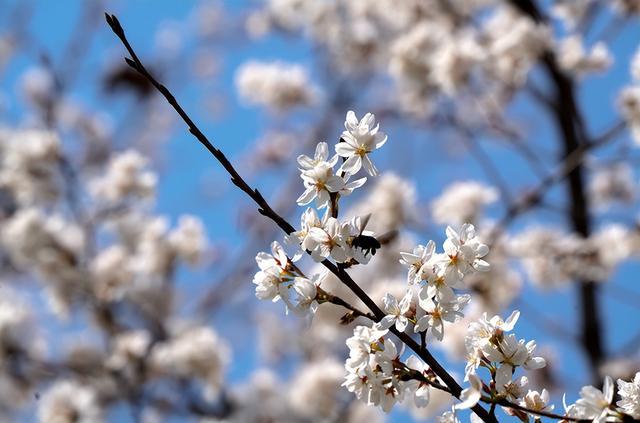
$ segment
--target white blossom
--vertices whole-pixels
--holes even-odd
[[[31,206],[37,204],[50,203],[58,198],[61,192],[60,168],[62,164],[62,149],[60,140],[56,134],[50,131],[32,130],[22,130],[18,131],[0,131],[0,187],[9,189],[13,196],[20,205]]]
[[[78,265],[84,246],[84,234],[78,226],[56,215],[46,216],[39,210],[34,208],[23,208],[13,215],[0,229],[0,239],[4,247],[17,266],[37,273],[43,280],[47,289],[49,302],[54,311],[64,317],[68,312],[71,304],[81,291],[80,286],[83,274]]]
[[[477,404],[480,399],[482,394],[483,384],[479,377],[472,373],[468,375],[468,379],[470,383],[469,387],[462,390],[460,397],[461,402],[455,405],[455,409],[466,409],[471,408]]]
[[[262,106],[282,112],[297,106],[304,106],[309,105],[317,101],[319,97],[319,89],[311,83],[309,75],[305,68],[297,64],[281,62],[267,62],[249,61],[241,66],[236,72],[235,81],[236,88],[241,98],[248,103]]]
[[[71,380],[62,380],[57,382],[43,394],[38,407],[38,418],[41,423],[57,422],[64,423],[92,423],[104,421],[103,413],[96,393],[91,387],[83,385]]]
[[[147,169],[147,160],[135,150],[127,150],[111,158],[106,173],[92,182],[91,186],[93,194],[99,199],[111,202],[117,202],[122,201],[128,198],[135,198],[148,199],[154,197],[157,181],[157,176],[151,171]]]
[[[627,124],[628,125],[634,141],[636,145],[640,145],[640,85],[634,85],[623,88],[618,97],[618,105]]]
[[[316,207],[321,208],[328,207],[331,201],[330,196],[331,193],[338,193],[342,195],[348,195],[355,189],[361,187],[366,181],[366,177],[350,182],[348,180],[350,175],[348,173],[343,177],[334,174],[333,166],[326,162],[322,162],[311,169],[305,170],[301,173],[301,178],[303,179],[305,190],[301,196],[296,200],[299,205],[305,205],[316,199]]]
[[[335,418],[339,415],[344,399],[344,391],[339,388],[345,376],[345,370],[343,365],[332,357],[309,363],[302,366],[291,383],[288,392],[293,407],[301,416],[311,419],[324,418],[328,419]]]
[[[159,374],[193,378],[201,381],[206,397],[213,399],[222,386],[224,372],[230,356],[229,346],[209,327],[197,326],[181,330],[165,341],[155,344],[151,352],[151,359],[154,371]]]
[[[558,54],[560,66],[566,70],[574,72],[579,75],[596,72],[602,72],[611,66],[613,60],[605,44],[601,42],[596,43],[589,52],[585,51],[582,38],[578,35],[572,35],[561,41]]]
[[[369,158],[369,154],[375,150],[383,146],[387,140],[387,135],[379,131],[379,124],[376,123],[374,114],[368,113],[359,121],[353,111],[349,111],[346,116],[345,125],[346,130],[342,133],[341,142],[337,143],[335,148],[337,154],[347,159],[342,165],[340,170],[354,176],[363,166],[369,175],[376,176],[378,171]]]
[[[256,262],[261,270],[255,274],[253,282],[256,286],[256,297],[263,300],[271,300],[275,302],[282,298],[288,298],[289,293],[287,287],[284,283],[293,279],[294,275],[290,272],[288,264],[289,261],[283,248],[276,240],[271,245],[272,255],[261,251],[256,257]]]
[[[197,264],[201,259],[207,247],[207,240],[204,227],[200,219],[193,216],[181,216],[178,223],[178,227],[169,234],[169,242],[179,257],[189,264]]]
[[[133,281],[134,273],[130,260],[130,253],[126,248],[121,245],[114,245],[100,251],[91,263],[90,268],[93,277],[94,287],[97,297],[104,301],[110,301],[122,299]]]
[[[554,409],[554,405],[549,405],[549,393],[545,388],[541,392],[529,390],[519,404],[531,410],[542,412],[550,412]]]
[[[581,398],[576,401],[575,404],[569,406],[566,410],[568,416],[591,420],[595,423],[599,423],[609,421],[607,417],[612,414],[611,405],[614,393],[614,387],[612,379],[607,376],[604,381],[604,385],[602,391],[592,386],[585,386],[580,391]]]
[[[119,334],[114,338],[112,351],[105,364],[110,368],[123,373],[128,372],[135,374],[141,361],[144,360],[149,352],[149,348],[151,345],[151,337],[148,331],[142,330],[133,330]]]
[[[342,224],[335,218],[328,217],[322,228],[316,227],[309,228],[308,240],[305,245],[311,252],[312,258],[318,262],[330,257],[339,262],[345,262],[347,259],[347,239],[350,233],[348,225]]]
[[[620,163],[615,165],[597,169],[593,174],[593,177],[589,184],[589,192],[595,205],[602,207],[609,206],[612,202],[630,203],[635,199],[637,190],[632,168],[627,163]]]
[[[441,416],[436,417],[436,419],[435,419],[437,423],[461,423],[459,419],[457,417],[455,411],[455,409],[452,409],[443,413]]]
[[[620,396],[620,400],[616,402],[616,405],[626,414],[636,419],[640,419],[640,372],[637,372],[631,382],[626,382],[620,379],[617,380],[618,390],[618,395]]]
[[[426,246],[420,245],[416,246],[411,253],[404,252],[400,252],[401,258],[400,263],[408,267],[407,280],[409,284],[418,283],[422,280],[421,272],[420,272],[424,265],[428,263],[433,256],[436,247],[434,241],[429,241]]]
[[[454,225],[461,225],[467,222],[472,223],[477,223],[485,207],[498,199],[499,195],[496,189],[475,181],[464,181],[454,183],[446,187],[442,194],[432,202],[431,206],[433,218],[436,223]]]
[[[387,329],[394,325],[397,330],[403,333],[409,322],[408,318],[404,315],[410,310],[411,304],[412,294],[409,290],[402,299],[398,302],[396,298],[392,295],[387,293],[383,299],[383,303],[384,305],[383,310],[387,315],[379,322],[382,329]]]
[[[338,156],[337,154],[333,156],[329,160],[329,153],[328,144],[325,142],[319,142],[316,146],[314,157],[310,158],[309,156],[303,155],[298,156],[297,161],[300,170],[303,171],[311,170],[320,165],[325,164],[332,168],[335,166],[338,160]]]
[[[443,245],[445,252],[442,261],[445,267],[445,273],[447,277],[455,278],[456,277],[461,278],[473,271],[487,271],[489,268],[489,264],[481,259],[489,253],[488,247],[484,244],[480,242],[476,236],[474,226],[470,224],[465,224],[457,231],[450,226],[446,228],[447,238]]]
[[[435,303],[432,299],[420,299],[420,307],[426,314],[419,319],[414,328],[414,332],[420,332],[428,330],[441,342],[444,336],[444,321],[453,323],[463,316],[461,309],[470,301],[470,296],[466,295],[462,295],[449,299],[442,299]]]

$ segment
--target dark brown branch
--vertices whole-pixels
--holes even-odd
[[[354,318],[359,317],[364,317],[370,320],[375,321],[375,317],[370,313],[362,311],[347,302],[343,299],[324,290],[318,287],[318,298],[319,302],[326,302],[343,307],[349,310],[352,314]]]
[[[480,401],[491,405],[491,409],[494,410],[496,405],[500,405],[504,407],[521,411],[533,415],[565,421],[582,422],[592,422],[588,419],[581,419],[549,412],[530,409],[524,406],[511,402],[506,399],[493,398],[486,396],[481,396]],[[407,378],[427,384],[435,389],[450,393],[450,390],[445,386],[427,377],[419,371],[410,368],[404,372],[407,372]]]
[[[166,87],[158,82],[146,69],[138,57],[125,36],[124,30],[115,15],[106,15],[106,20],[114,33],[121,41],[129,53],[132,59],[125,58],[126,63],[146,78],[165,98],[187,125],[189,130],[204,147],[217,159],[231,176],[232,183],[242,190],[259,206],[258,211],[275,222],[285,233],[289,234],[295,231],[294,227],[272,209],[259,191],[250,187],[238,173],[223,153],[213,145],[195,124]],[[399,332],[393,328],[392,332],[421,358],[443,381],[455,397],[459,398],[462,388],[455,380],[439,363],[428,350],[422,350],[415,340],[405,333]],[[321,263],[341,280],[372,312],[377,322],[386,315],[360,287],[341,266],[337,266],[329,260],[325,260]],[[476,405],[472,409],[484,422],[497,422],[496,418],[492,416],[480,405]]]
[[[533,410],[515,403],[513,403],[505,399],[499,400],[498,401],[483,397],[482,400],[484,402],[497,404],[505,407],[517,410],[522,411],[529,414],[561,420],[565,421],[582,422],[592,422],[588,419],[581,419],[557,414],[549,412]]]
[[[555,88],[552,107],[548,108],[557,126],[563,147],[565,159],[582,147],[590,144],[584,123],[576,100],[574,82],[571,77],[561,70],[552,51],[545,51],[541,57],[541,64]],[[598,287],[593,280],[581,280],[579,286],[579,294],[581,306],[581,341],[590,363],[593,382],[601,380],[598,370],[605,357],[600,320],[600,312],[597,300]],[[569,194],[571,201],[569,215],[570,223],[574,231],[586,239],[591,233],[591,218],[589,214],[589,202],[585,190],[585,185],[582,161],[579,161],[567,176]],[[526,15],[536,22],[543,23],[547,21],[534,0],[512,0],[512,3]]]

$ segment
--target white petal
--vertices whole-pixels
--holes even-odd
[[[355,154],[356,149],[354,146],[347,142],[340,142],[336,144],[335,149],[336,153],[340,156],[345,157],[349,157]]]
[[[461,392],[460,399],[461,402],[454,406],[455,409],[466,409],[471,408],[477,404],[481,397],[481,393],[473,388],[466,388]]]
[[[366,170],[368,174],[372,176],[376,176],[378,175],[378,171],[377,169],[370,159],[368,155],[366,153],[362,159],[364,169]]]
[[[613,381],[611,377],[610,376],[606,376],[604,381],[603,392],[605,398],[609,404],[612,402],[614,392]]]
[[[353,190],[362,186],[366,181],[367,179],[368,178],[364,177],[357,180],[350,182],[349,183],[345,185],[344,192],[346,189],[347,193],[349,193],[353,191]]]
[[[362,166],[362,158],[358,155],[352,155],[341,165],[339,172],[342,171],[348,174],[353,175],[359,171]]]
[[[354,111],[349,110],[346,115],[345,126],[345,130],[351,131],[355,130],[358,126],[359,121],[358,120],[354,112]]]
[[[419,319],[414,327],[414,332],[417,333],[422,332],[427,329],[428,329],[429,325],[428,327],[429,316],[424,316]]]
[[[394,324],[396,320],[395,316],[391,315],[387,315],[380,320],[379,325],[381,329],[388,329]]]
[[[502,326],[502,329],[507,332],[512,330],[515,326],[515,325],[519,318],[520,314],[519,310],[514,310],[511,314],[506,320]]]
[[[343,179],[338,176],[334,175],[330,177],[329,177],[325,183],[326,188],[330,192],[338,192],[344,188],[345,184]]]
[[[305,205],[310,203],[316,196],[316,191],[314,187],[309,187],[296,201],[298,205]]]
[[[408,320],[407,318],[403,316],[398,316],[400,317],[396,318],[396,329],[401,332],[404,332],[406,328],[408,325]]]
[[[381,147],[386,143],[387,139],[387,135],[382,133],[380,133],[376,135],[376,149],[380,148]]]
[[[309,157],[305,155],[299,155],[297,159],[298,164],[304,169],[307,170],[313,168],[314,164],[314,160]]]
[[[328,144],[325,142],[321,142],[317,144],[314,159],[318,161],[326,161],[328,157]]]

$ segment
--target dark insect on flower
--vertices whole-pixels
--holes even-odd
[[[375,255],[377,249],[381,248],[381,244],[376,238],[372,236],[363,235],[359,235],[354,237],[352,241],[352,246],[357,247],[361,249],[365,252],[365,255],[370,254]]]
[[[359,248],[363,250],[365,255],[370,254],[373,256],[376,254],[377,249],[381,248],[381,244],[375,237],[367,235],[363,235],[363,232],[368,222],[371,215],[369,214],[363,217],[362,226],[360,230],[360,233],[351,240],[351,246]]]

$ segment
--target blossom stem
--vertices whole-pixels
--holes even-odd
[[[505,399],[492,398],[488,396],[481,396],[480,401],[490,404],[492,409],[497,405],[521,411],[533,415],[560,420],[578,422],[590,422],[590,419],[581,419],[573,417],[561,415],[544,411],[531,409],[526,407],[509,401]],[[430,379],[420,372],[414,369],[406,369],[407,377],[425,383],[436,389],[446,392],[451,393],[450,389],[448,387]]]
[[[364,312],[358,309],[341,298],[326,291],[319,287],[317,287],[317,297],[319,303],[326,302],[336,305],[341,306],[351,311],[355,317],[364,317],[370,320],[375,321],[375,316],[368,312]]]
[[[590,419],[582,419],[553,413],[539,410],[534,410],[518,404],[509,401],[505,399],[491,399],[493,398],[482,396],[481,401],[488,403],[500,405],[509,408],[525,412],[526,413],[539,416],[544,417],[560,420],[578,422],[590,422]]]

